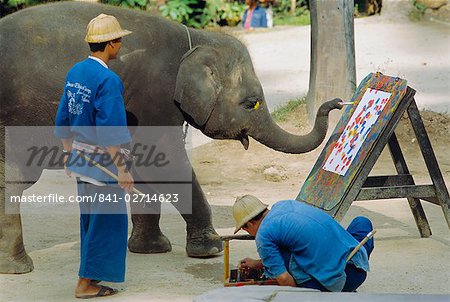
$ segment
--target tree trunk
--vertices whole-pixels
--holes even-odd
[[[354,0],[310,0],[311,24],[311,51],[310,72],[309,89],[307,97],[307,110],[310,123],[314,120],[315,114],[321,104],[329,99],[340,98],[345,101],[348,101],[354,93],[356,86],[355,55],[354,42],[354,20],[353,16],[354,8]],[[340,118],[340,112],[334,112],[330,114],[330,126],[334,126]]]
[[[290,12],[294,17],[296,13],[295,14],[296,8],[296,0],[291,0],[291,5]]]

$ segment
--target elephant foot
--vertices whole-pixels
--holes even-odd
[[[132,234],[128,242],[128,247],[130,252],[148,254],[158,253],[162,253],[171,252],[172,248],[171,244],[168,238],[164,234],[160,233],[156,236],[152,235],[150,238],[149,236],[145,237]]]
[[[24,252],[22,255],[14,257],[15,258],[10,257],[6,257],[0,253],[0,273],[9,274],[19,274],[28,273],[32,271],[33,271],[34,267],[32,259]]]
[[[215,231],[212,227],[205,228],[196,230],[188,230],[186,248],[187,255],[190,257],[199,258],[210,257],[214,256],[223,251],[223,242]]]

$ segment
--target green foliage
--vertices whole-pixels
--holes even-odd
[[[194,9],[189,6],[198,3],[194,0],[168,0],[165,5],[161,6],[160,9],[161,14],[165,17],[167,17],[173,20],[190,26],[198,27],[197,21],[190,18],[190,15],[194,13]]]
[[[222,0],[208,0],[206,5],[204,9],[201,14],[200,23],[202,27],[209,26],[227,25],[232,26],[236,26],[239,22],[245,10],[245,5],[242,4],[236,1],[231,2]]]
[[[412,0],[413,6],[413,8],[409,14],[410,19],[414,21],[419,21],[422,19],[427,8],[427,6],[421,3],[416,0]]]
[[[277,2],[276,0],[274,7],[273,6],[274,14],[285,14],[290,13],[292,1],[290,0],[278,0]],[[296,6],[295,15],[297,16],[303,14],[303,10],[307,8],[307,0],[297,0],[296,2]]]
[[[168,0],[165,5],[161,6],[160,11],[162,15],[176,21],[192,27],[199,28],[210,26],[228,25],[235,26],[239,21],[245,9],[245,5],[241,4],[237,1],[232,2],[228,0],[207,0],[202,8],[198,1],[194,0]]]
[[[299,98],[288,101],[288,103],[280,106],[277,106],[271,114],[272,118],[277,122],[281,122],[286,121],[291,112],[295,110],[298,107],[303,104],[306,104],[306,96],[304,96]]]
[[[7,5],[11,7],[16,7],[23,4],[26,4],[26,0],[2,0],[1,2],[6,4]]]
[[[309,25],[310,23],[310,12],[305,7],[304,10],[302,14],[294,16],[288,13],[280,14],[275,14],[274,17],[274,24],[275,26],[282,25],[287,25],[298,26]]]
[[[60,0],[0,0],[0,17],[4,17],[6,15],[14,12],[27,7],[39,4],[50,2],[58,1]]]
[[[310,13],[307,7],[307,0],[297,0],[296,5],[295,14],[293,15],[290,10],[291,10],[291,0],[281,0],[277,2],[273,8],[274,14],[274,26],[281,25],[295,25],[293,26],[310,25]]]
[[[127,8],[138,8],[143,10],[147,10],[146,9],[149,3],[149,0],[102,0],[99,2],[106,4],[107,4],[124,7]]]
[[[427,8],[427,6],[426,5],[415,0],[413,2],[414,7],[422,13],[424,13]]]

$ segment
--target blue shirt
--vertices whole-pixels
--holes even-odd
[[[259,27],[267,27],[267,18],[265,9],[261,7],[257,6],[254,10],[252,14],[250,22],[250,26],[254,28]],[[242,23],[243,27],[244,26],[247,18],[248,10],[248,8],[244,13]]]
[[[342,291],[346,280],[345,268],[347,263],[346,258],[358,244],[357,240],[329,215],[317,208],[295,200],[285,200],[276,203],[262,221],[256,236],[256,246],[263,263],[266,275],[271,278],[275,278],[287,271],[292,275],[297,284],[305,282],[313,277],[330,291]],[[350,261],[358,268],[369,271],[368,257],[365,249],[361,248]]]
[[[77,141],[93,145],[106,146],[115,146],[131,142],[131,137],[127,127],[125,106],[122,95],[123,91],[123,85],[118,75],[90,57],[89,58],[74,65],[67,74],[64,91],[60,101],[56,117],[54,135],[59,138],[72,138]],[[88,176],[101,182],[107,183],[116,182],[111,177],[88,162],[73,150],[71,159],[67,165],[68,170],[84,176]],[[85,154],[117,175],[117,169],[109,155],[93,155]]]
[[[89,58],[74,65],[67,74],[64,92],[61,98],[56,118],[55,126],[55,135],[59,138],[72,138],[78,141],[94,145],[107,146],[120,145],[131,141],[131,137],[127,128],[125,107],[122,95],[123,91],[123,85],[118,75],[103,66],[98,62]],[[107,127],[114,126],[114,128]]]

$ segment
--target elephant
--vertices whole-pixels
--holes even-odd
[[[245,46],[235,37],[219,32],[193,29],[148,13],[99,4],[79,2],[60,2],[28,8],[0,19],[0,94],[1,106],[0,121],[2,140],[0,164],[2,169],[1,177],[0,240],[0,273],[24,273],[33,270],[32,261],[26,252],[23,244],[20,212],[12,215],[5,213],[5,165],[19,177],[25,177],[23,167],[12,159],[5,162],[5,126],[53,126],[57,108],[64,87],[65,75],[73,64],[87,57],[89,50],[83,39],[85,27],[92,18],[102,13],[114,15],[124,27],[134,33],[124,38],[120,58],[111,62],[109,67],[119,74],[124,84],[124,98],[129,124],[143,126],[172,126],[180,129],[179,134],[172,142],[177,152],[187,158],[181,130],[185,122],[214,139],[231,139],[241,141],[246,150],[249,145],[249,136],[274,150],[295,154],[308,152],[318,147],[326,136],[328,124],[328,114],[332,109],[342,109],[339,98],[326,102],[319,108],[313,129],[306,135],[295,135],[282,130],[272,119],[266,103],[262,87],[255,73],[250,56]],[[192,168],[187,160],[192,176],[192,214],[182,214],[186,224],[186,252],[189,257],[207,257],[222,252],[222,242],[213,227],[210,207]],[[133,229],[128,244],[129,251],[140,253],[161,253],[171,251],[170,241],[162,232],[159,226],[160,215],[158,205],[154,214],[132,214]],[[15,194],[19,194],[33,183],[17,183],[9,190]],[[152,188],[143,183],[135,186],[143,192],[151,192]],[[37,180],[44,167],[34,172]],[[57,144],[50,133],[45,138]],[[136,175],[147,173],[136,168]]]

